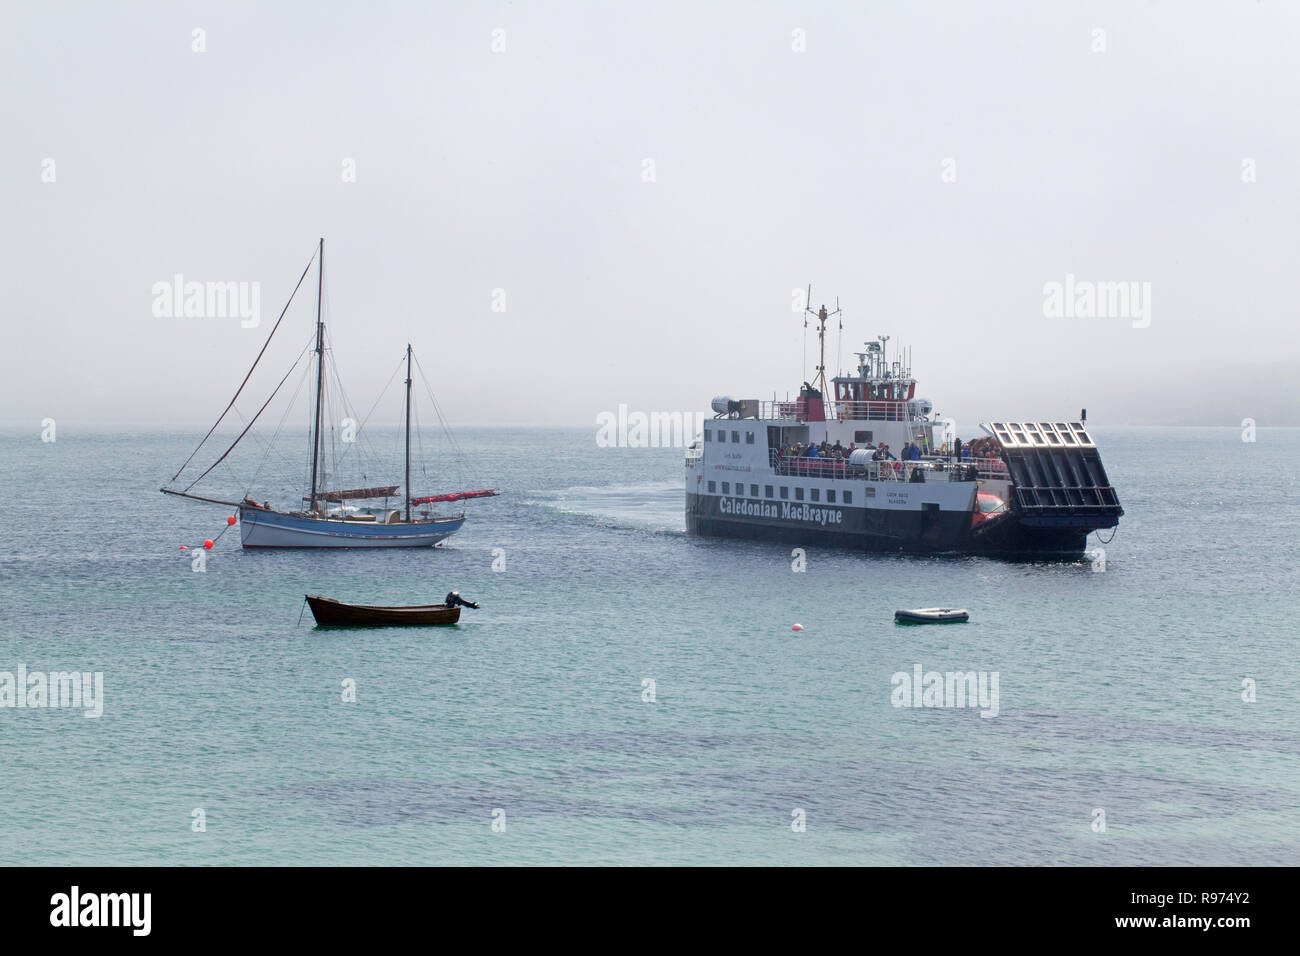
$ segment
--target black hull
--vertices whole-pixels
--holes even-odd
[[[1087,551],[1087,535],[1097,528],[1086,526],[1052,527],[1034,527],[1013,513],[988,523],[972,535],[970,553],[1008,555],[1054,555],[1077,556]]]
[[[456,605],[392,606],[369,606],[348,604],[320,596],[307,595],[306,599],[319,626],[328,627],[372,627],[453,625],[459,621],[461,607]]]
[[[945,553],[965,550],[970,539],[970,513],[954,511],[943,512],[891,511],[885,509],[827,508],[838,512],[843,519],[835,525],[723,514],[718,496],[687,494],[686,524],[688,533],[704,536],[787,543],[798,546],[821,546],[873,552]]]
[[[784,543],[796,546],[830,547],[876,553],[954,553],[961,554],[1078,556],[1086,551],[1089,528],[1033,528],[1023,525],[1014,515],[988,522],[973,535],[971,513],[960,511],[930,513],[877,509],[843,508],[843,521],[833,528],[804,523],[797,524],[774,519],[722,514],[717,496],[687,494],[686,525],[688,533],[699,536]]]

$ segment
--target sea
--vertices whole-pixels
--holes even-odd
[[[1064,561],[870,554],[692,537],[684,533],[682,448],[598,448],[593,429],[460,429],[455,436],[472,487],[500,488],[500,497],[465,502],[465,528],[434,550],[242,551],[225,507],[159,495],[202,432],[61,426],[52,442],[35,426],[0,432],[0,479],[6,504],[0,543],[0,704],[6,671],[102,674],[95,706],[0,707],[0,864],[101,865],[1057,865],[1294,864],[1300,861],[1300,484],[1300,429],[1095,427],[1094,433],[1126,514],[1087,557]],[[302,605],[307,592],[376,605],[438,602],[451,589],[480,604],[452,628],[318,629]],[[997,700],[919,699],[899,688],[917,672],[977,673]],[[895,609],[945,605],[969,609],[967,625],[898,626]]]

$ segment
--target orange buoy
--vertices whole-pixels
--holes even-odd
[[[237,520],[235,516],[231,515],[232,516],[228,516],[227,521],[228,526],[232,526],[235,525]]]
[[[214,542],[212,539],[208,539],[204,541],[204,549],[210,549],[214,546]]]
[[[179,549],[183,550],[187,550],[189,546],[181,545],[180,544]]]

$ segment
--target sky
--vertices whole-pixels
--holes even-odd
[[[817,345],[800,316],[804,293],[843,311],[828,335],[828,364],[847,366],[862,341],[884,334],[911,348],[920,393],[957,422],[1063,417],[1086,407],[1092,424],[1299,425],[1296,266],[1300,256],[1300,5],[1277,2],[435,3],[6,3],[0,11],[0,259],[3,269],[0,423],[205,426],[226,406],[322,237],[326,238],[326,315],[336,364],[357,406],[370,406],[410,341],[453,425],[592,425],[603,410],[703,411],[713,396],[784,397],[813,375]],[[185,282],[257,284],[259,314],[160,315],[160,293],[179,273]],[[299,293],[250,392],[265,396],[313,332],[314,274]],[[1118,315],[1049,307],[1052,283],[1075,290],[1120,282],[1135,293]]]

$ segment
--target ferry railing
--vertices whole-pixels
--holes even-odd
[[[995,479],[1010,479],[1010,474],[1005,462],[999,458],[974,458],[970,459],[961,459],[962,463],[974,464],[980,478]]]
[[[905,401],[851,401],[824,399],[825,418],[832,420],[896,421],[902,422],[922,420],[910,414]],[[803,400],[791,400],[774,401],[760,400],[751,406],[757,414],[742,412],[742,417],[754,417],[764,420],[798,422],[806,420]]]
[[[837,400],[828,402],[827,411],[828,418],[839,420],[889,421],[909,421],[914,419],[909,414],[906,401],[902,399],[890,401]]]
[[[758,419],[794,422],[800,420],[798,416],[799,406],[794,400],[787,401],[758,401]]]
[[[782,457],[772,450],[769,462],[775,474],[784,477],[800,477],[873,481],[896,481],[910,483],[929,481],[963,482],[975,480],[979,475],[978,465],[972,461],[956,462],[940,459],[925,459],[913,461],[884,460],[855,465],[844,459],[826,458]]]

